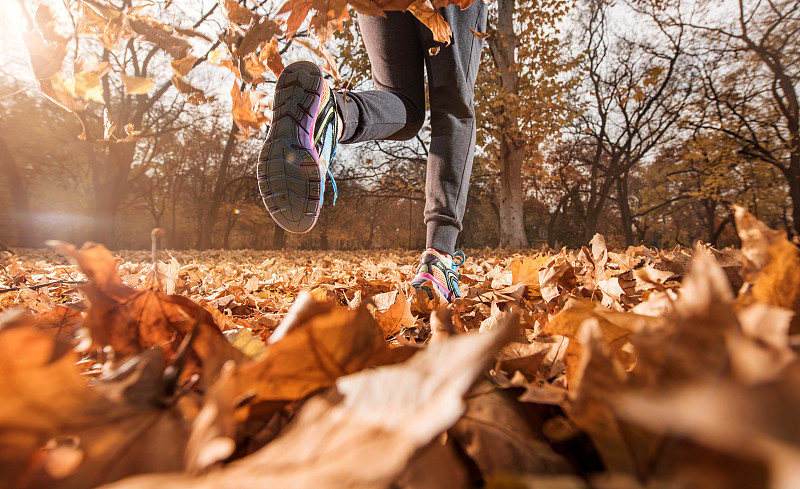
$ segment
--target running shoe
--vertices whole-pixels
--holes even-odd
[[[331,160],[335,156],[337,145],[338,123],[336,101],[318,66],[308,61],[300,61],[291,64],[284,69],[277,81],[273,105],[273,119],[259,156],[257,172],[259,188],[264,203],[276,223],[288,232],[303,233],[310,231],[316,223],[323,204],[323,197],[327,174],[333,184],[335,204],[337,190],[330,169]]]
[[[432,283],[446,299],[448,302],[452,302],[456,297],[461,297],[459,287],[459,280],[460,278],[457,267],[464,263],[465,257],[463,251],[458,251],[453,255],[453,259],[460,254],[461,260],[456,263],[447,255],[439,252],[433,248],[429,248],[424,251],[420,260],[420,264],[416,275],[411,282],[412,286],[418,289],[427,291],[429,297],[433,300],[433,291],[426,285],[426,281]]]

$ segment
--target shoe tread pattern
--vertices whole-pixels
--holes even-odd
[[[317,164],[308,148],[309,142],[308,130],[313,130],[311,111],[315,96],[322,82],[322,76],[318,67],[310,62],[292,64],[282,72],[277,83],[273,104],[273,121],[259,156],[257,172],[259,189],[264,203],[277,224],[291,232],[301,233],[310,230],[314,224],[320,208],[322,178]]]

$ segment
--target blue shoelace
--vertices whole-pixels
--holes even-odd
[[[334,195],[333,201],[332,205],[336,205],[336,201],[338,196],[338,192],[336,183],[330,168],[334,157],[335,157],[338,149],[338,145],[336,141],[334,143],[334,148],[330,160],[329,164],[327,166],[327,173],[331,183],[333,187]]]

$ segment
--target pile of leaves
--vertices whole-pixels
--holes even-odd
[[[700,244],[693,250],[608,249],[599,235],[581,250],[525,255],[477,251],[461,268],[464,296],[451,304],[407,286],[415,268],[412,256],[363,253],[327,255],[307,252],[247,256],[234,266],[192,261],[178,254],[163,262],[122,263],[100,245],[53,244],[75,266],[6,255],[0,285],[0,449],[1,487],[229,487],[490,488],[799,487],[800,439],[796,414],[800,408],[800,365],[796,355],[800,293],[800,254],[794,245],[740,208],[735,212],[743,250],[716,250]]]

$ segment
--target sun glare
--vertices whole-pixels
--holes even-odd
[[[15,0],[0,0],[0,66],[3,66],[3,75],[11,75],[16,78],[23,78],[30,77],[22,33],[22,29],[25,23],[23,20],[23,14],[20,6]]]

